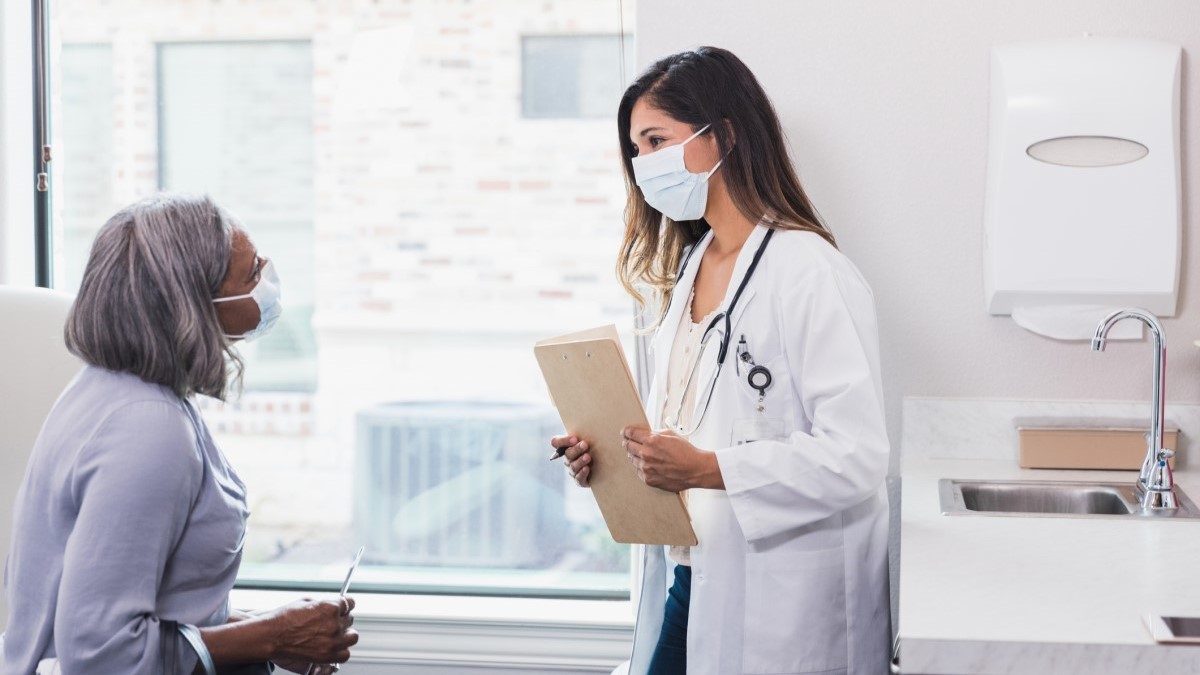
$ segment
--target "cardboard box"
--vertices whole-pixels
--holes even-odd
[[[1025,468],[1062,469],[1140,470],[1147,451],[1147,428],[1103,428],[1024,426],[1019,425],[1020,449],[1020,467]],[[1173,428],[1164,429],[1164,448],[1177,449],[1178,430]],[[1176,462],[1173,457],[1169,462],[1173,470]]]

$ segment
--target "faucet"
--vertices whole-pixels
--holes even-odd
[[[1141,467],[1135,493],[1143,507],[1155,509],[1164,508],[1176,508],[1177,502],[1174,490],[1173,475],[1168,462],[1175,452],[1163,448],[1163,433],[1165,406],[1165,361],[1166,357],[1165,334],[1158,320],[1149,312],[1137,308],[1113,311],[1098,325],[1091,343],[1093,351],[1104,351],[1108,333],[1113,325],[1124,319],[1138,319],[1151,329],[1153,344],[1153,371],[1152,416],[1147,452]]]

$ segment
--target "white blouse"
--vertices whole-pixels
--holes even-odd
[[[694,380],[688,387],[688,379],[698,358],[705,329],[717,313],[716,308],[697,323],[691,321],[694,296],[694,290],[689,297],[686,309],[682,314],[669,357],[664,407],[662,413],[662,426],[678,432],[691,426],[695,405],[696,390],[701,384]],[[671,546],[670,556],[677,564],[690,565],[690,546]],[[688,491],[680,493],[686,505]],[[680,419],[674,419],[677,411]]]

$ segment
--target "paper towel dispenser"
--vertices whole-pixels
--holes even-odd
[[[985,209],[985,288],[987,309],[994,315],[1026,310],[1095,313],[1098,321],[1110,306],[1140,306],[1159,316],[1175,315],[1180,256],[1181,218],[1179,129],[1181,48],[1177,45],[1142,39],[1085,37],[1011,44],[994,48],[992,57],[989,147]]]

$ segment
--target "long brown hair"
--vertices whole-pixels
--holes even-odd
[[[643,308],[649,303],[636,286],[643,283],[653,289],[661,300],[673,291],[684,248],[697,242],[711,227],[702,219],[673,222],[647,203],[635,182],[632,163],[637,148],[629,141],[633,105],[645,95],[650,106],[689,126],[695,131],[708,124],[725,159],[720,170],[734,205],[747,219],[756,222],[764,218],[771,227],[815,232],[836,247],[833,235],[824,226],[805,193],[790,160],[781,124],[773,105],[754,75],[735,54],[712,46],[670,55],[654,63],[628,87],[619,104],[617,123],[627,191],[624,238],[616,269],[620,282]],[[666,302],[660,302],[658,324],[666,311]]]

